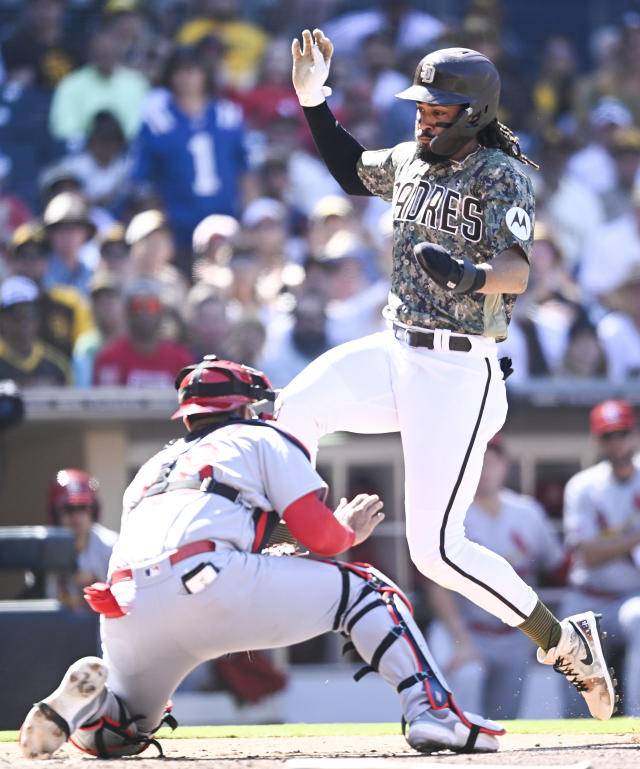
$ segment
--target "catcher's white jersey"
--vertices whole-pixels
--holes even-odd
[[[314,490],[326,490],[326,485],[312,466],[301,448],[275,428],[259,423],[230,422],[210,432],[192,434],[167,446],[144,464],[126,491],[124,497],[120,539],[112,556],[111,569],[152,558],[188,542],[201,539],[213,539],[226,542],[237,550],[252,551],[257,549],[255,510],[274,511],[280,516],[293,501]],[[220,495],[201,492],[196,489],[185,489],[143,498],[144,491],[158,479],[163,466],[167,467],[166,480],[172,482],[211,477],[240,491],[239,499],[232,501]]]

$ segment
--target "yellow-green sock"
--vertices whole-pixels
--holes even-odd
[[[516,627],[527,635],[539,646],[545,651],[557,645],[560,639],[561,633],[560,622],[539,599],[532,613],[524,622]]]

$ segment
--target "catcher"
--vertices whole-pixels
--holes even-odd
[[[269,381],[261,372],[207,355],[203,361],[181,370],[175,380],[181,405],[172,418],[182,418],[188,435],[164,448],[144,464],[124,494],[121,533],[109,564],[109,584],[96,583],[86,590],[87,601],[101,614],[102,658],[86,657],[71,665],[58,688],[29,711],[20,733],[20,745],[26,758],[48,758],[67,740],[88,753],[102,757],[138,754],[155,741],[154,734],[162,721],[176,723],[164,705],[187,673],[203,661],[234,652],[291,645],[332,630],[343,634],[366,663],[360,674],[375,670],[398,692],[409,745],[425,754],[447,748],[460,752],[489,752],[497,750],[500,725],[460,711],[412,617],[408,601],[396,585],[370,565],[262,554],[271,530],[282,518],[294,538],[318,555],[334,556],[365,540],[384,517],[382,501],[375,495],[361,494],[332,511],[322,502],[327,487],[311,465],[306,449],[292,436],[271,423],[252,417],[250,406],[259,400],[275,398]]]

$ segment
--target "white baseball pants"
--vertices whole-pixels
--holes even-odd
[[[503,426],[507,410],[506,391],[493,339],[471,336],[472,350],[465,352],[448,350],[449,331],[435,331],[435,350],[407,346],[388,330],[333,348],[309,364],[280,394],[275,407],[278,422],[302,441],[315,458],[320,437],[336,430],[372,434],[400,431],[405,467],[405,510],[407,539],[412,560],[424,575],[446,587],[456,590],[512,627],[520,624],[532,613],[538,597],[503,558],[465,538],[464,517],[476,491],[487,441]]]

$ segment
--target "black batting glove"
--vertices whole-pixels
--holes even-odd
[[[441,246],[427,242],[423,242],[415,246],[413,250],[418,262],[424,271],[441,287],[457,294],[466,294],[476,292],[483,287],[486,281],[486,270],[480,270],[464,255],[459,258],[453,258],[449,252]]]

